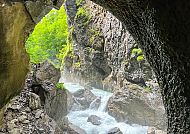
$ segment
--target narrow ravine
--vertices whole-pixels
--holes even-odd
[[[123,122],[117,122],[114,117],[110,116],[106,111],[107,105],[109,99],[112,95],[112,93],[104,91],[100,89],[92,88],[91,91],[97,98],[93,101],[92,101],[90,105],[87,109],[83,110],[72,109],[67,116],[69,121],[75,125],[81,128],[86,131],[87,134],[108,134],[110,130],[111,130],[114,128],[119,128],[122,133],[125,134],[146,134],[147,132],[148,127],[146,126],[141,126],[136,124],[130,125]],[[82,89],[84,89],[84,87],[76,83],[64,83],[64,84],[66,88],[69,92],[74,93]],[[92,117],[93,116],[97,117],[95,119],[97,124],[94,125],[93,123],[88,121],[90,117]],[[97,102],[96,99],[101,99],[100,103],[97,107],[96,102]]]

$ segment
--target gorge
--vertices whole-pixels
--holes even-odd
[[[0,124],[2,133],[62,133],[66,131],[69,133],[86,133],[82,129],[71,121],[72,107],[76,103],[73,99],[73,94],[77,95],[66,90],[62,90],[62,86],[57,87],[57,82],[61,76],[75,83],[79,83],[89,90],[87,93],[83,90],[77,94],[84,93],[83,99],[78,98],[78,101],[85,104],[83,111],[91,106],[92,102],[85,102],[85,95],[91,94],[92,87],[101,89],[113,93],[109,99],[106,108],[106,112],[115,118],[116,122],[121,122],[129,124],[138,124],[144,126],[149,126],[150,133],[157,133],[165,131],[168,125],[167,133],[176,134],[189,133],[190,122],[189,117],[189,87],[190,83],[189,79],[189,39],[188,41],[189,30],[188,21],[189,2],[168,1],[162,2],[158,0],[140,1],[133,0],[127,1],[121,0],[115,1],[91,0],[103,7],[98,6],[90,1],[70,0],[65,0],[65,8],[67,12],[69,29],[68,43],[73,46],[73,53],[66,55],[62,74],[50,64],[46,62],[35,65],[31,68],[27,79],[25,77],[29,69],[29,61],[24,48],[24,43],[37,22],[53,8],[58,8],[62,5],[63,1],[59,0],[14,1],[0,0],[0,23],[2,27],[0,31],[1,48],[0,53],[0,92]],[[164,105],[166,110],[168,121],[167,123],[164,109],[161,98],[163,98]],[[100,117],[91,116],[92,119],[98,120],[95,124],[99,123]],[[115,128],[113,133],[120,133],[118,128]],[[93,100],[101,102],[102,97]],[[87,95],[87,100],[92,101]],[[69,122],[66,117],[68,113]],[[146,132],[146,130],[142,130],[142,133]]]

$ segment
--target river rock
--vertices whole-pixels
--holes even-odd
[[[88,108],[92,102],[96,99],[96,97],[90,90],[86,89],[83,89],[79,90],[74,93],[73,94],[74,98],[75,96],[75,102],[76,100],[78,104],[79,103],[83,108],[84,109]]]
[[[98,109],[101,103],[101,97],[97,97],[90,105],[90,109]]]
[[[45,103],[44,108],[45,108],[48,115],[55,120],[58,125],[59,125],[61,129],[64,129],[64,125],[62,124],[67,123],[65,119],[65,117],[68,113],[73,103],[73,100],[71,95],[68,91],[64,90],[56,90],[55,92],[51,92],[47,94]]]
[[[100,125],[101,124],[101,120],[100,122],[101,118],[95,115],[91,115],[90,118],[89,116],[87,122],[90,122],[94,125]]]
[[[108,134],[123,134],[119,128],[117,127],[116,127],[112,128],[112,129],[108,131]]]
[[[69,133],[67,134],[86,134],[85,130],[84,130],[77,126],[71,123],[69,123],[66,131]]]

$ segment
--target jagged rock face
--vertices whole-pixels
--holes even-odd
[[[4,125],[0,127],[0,133],[4,134],[8,133],[12,134],[31,133],[41,133],[62,134],[63,132],[55,121],[50,117],[49,116],[42,106],[41,103],[40,97],[31,90],[31,84],[30,82],[31,78],[29,78],[26,83],[25,87],[18,96],[14,97],[7,106],[5,111],[4,118]]]
[[[32,2],[25,1],[25,3],[4,0],[0,0],[0,23],[1,27],[0,32],[0,47],[1,45],[0,54],[0,90],[1,94],[0,95],[0,109],[6,104],[11,97],[16,95],[21,89],[24,84],[25,77],[28,71],[28,58],[24,48],[24,43],[27,38],[29,34],[35,26],[35,22],[38,22],[49,10],[43,6],[47,4],[50,6],[56,7],[60,7],[62,2],[64,2],[62,0],[56,1],[51,0],[47,1],[39,0]],[[43,3],[44,4],[39,4],[39,3]],[[1,116],[0,119],[1,121]]]
[[[56,68],[50,63],[47,61],[44,62],[36,65],[32,65],[32,78],[31,87],[32,91],[36,93],[39,97],[41,101],[41,104],[44,108],[49,117],[53,118],[61,129],[64,130],[67,124],[67,118],[65,117],[68,113],[69,109],[70,109],[73,102],[72,96],[71,95],[68,91],[59,89],[56,88],[56,84],[57,84],[60,78],[60,70]],[[32,99],[35,100],[39,100],[37,99]],[[35,103],[35,101],[31,101],[33,102]],[[35,105],[33,106],[36,107]]]
[[[77,58],[72,59],[68,58],[66,60],[66,68],[69,73],[73,72],[74,76],[75,77],[71,79],[78,79],[83,82],[88,83],[88,81],[90,85],[103,87],[108,89],[119,88],[125,86],[125,82],[128,81],[144,86],[147,85],[144,83],[150,79],[154,79],[153,73],[148,63],[144,60],[140,62],[137,61],[136,57],[133,57],[132,50],[133,48],[137,47],[137,45],[133,38],[125,28],[119,20],[110,13],[101,7],[89,1],[82,1],[80,4],[73,0],[66,0],[66,6],[70,28],[70,38],[74,48],[75,53]],[[80,61],[80,67],[74,65]],[[83,14],[78,14],[83,10]]]
[[[68,110],[71,108],[72,102],[72,96],[69,92],[65,90],[57,89],[55,86],[59,79],[60,73],[59,69],[57,69],[49,63],[45,62],[38,65],[33,65],[31,73],[30,72],[26,80],[24,88],[18,96],[14,97],[6,107],[4,115],[4,124],[0,128],[0,133],[4,134],[8,133],[12,134],[29,133],[41,133],[56,134],[71,133],[86,134],[85,131],[74,125],[69,122],[66,116],[68,114]],[[49,81],[50,85],[44,85],[43,81]],[[38,75],[40,73],[42,77],[39,78]],[[51,74],[51,78],[49,75],[46,74]]]

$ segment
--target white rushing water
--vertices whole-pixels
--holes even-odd
[[[107,132],[111,129],[115,127],[118,127],[123,133],[124,134],[146,134],[147,132],[147,128],[146,126],[134,125],[130,125],[123,122],[117,122],[114,117],[110,116],[105,110],[109,99],[112,95],[113,94],[102,90],[93,88],[92,90],[91,90],[93,94],[101,98],[101,103],[98,109],[93,107],[93,103],[96,101],[93,101],[88,109],[81,111],[70,111],[70,112],[67,116],[70,122],[79,127],[83,129],[88,133],[86,134],[107,134]],[[79,85],[80,84],[68,83],[64,83],[65,87],[72,93],[76,92],[78,90],[83,89],[85,88]],[[94,125],[90,122],[87,122],[88,117],[92,115],[95,115],[101,118],[101,121],[100,119],[101,124],[99,125]]]

